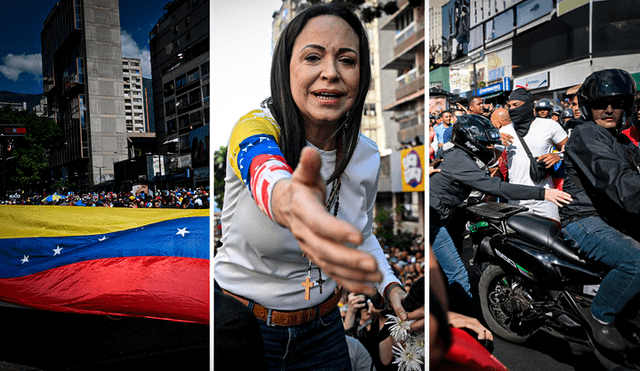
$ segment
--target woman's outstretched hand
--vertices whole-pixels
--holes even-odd
[[[351,225],[334,217],[325,209],[326,189],[325,181],[320,172],[322,162],[319,153],[314,149],[308,147],[303,149],[298,165],[293,174],[292,178],[279,181],[274,187],[272,195],[272,208],[275,220],[281,225],[289,229],[297,240],[306,257],[340,284],[348,291],[373,295],[375,291],[373,284],[381,281],[383,277],[373,256],[348,246],[359,246],[363,241],[362,234]]]

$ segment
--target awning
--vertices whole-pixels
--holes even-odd
[[[510,93],[507,91],[503,91],[499,92],[485,96],[481,96],[481,98],[486,99],[494,98],[495,97],[499,96],[503,94]]]
[[[576,94],[581,85],[582,84],[578,84],[578,85],[572,87],[567,90],[566,95],[572,95]]]

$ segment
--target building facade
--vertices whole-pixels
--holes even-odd
[[[380,17],[380,57],[383,74],[382,85],[389,88],[383,90],[382,105],[385,115],[386,136],[391,152],[382,156],[381,160],[383,165],[379,188],[377,207],[391,211],[395,218],[396,228],[411,233],[415,232],[424,235],[425,213],[424,205],[425,201],[424,192],[428,165],[425,161],[425,66],[425,13],[424,2],[403,0],[399,0],[397,4],[399,9],[393,15]]]
[[[126,125],[126,129],[128,133],[144,133],[148,131],[145,125],[145,118],[143,96],[143,90],[142,73],[140,59],[134,58],[122,58],[122,68],[124,91],[124,102]]]
[[[442,26],[443,68],[449,68],[450,91],[466,97],[479,96],[495,103],[504,103],[510,91],[519,86],[529,88],[536,99],[549,98],[557,104],[575,92],[578,85],[592,72],[608,68],[620,68],[626,70],[640,81],[640,40],[635,35],[640,12],[640,2],[628,0],[575,1],[557,0],[514,0],[502,1],[478,0],[451,0],[442,6]]]
[[[165,4],[165,12],[149,34],[153,87],[153,106],[155,121],[155,129],[159,153],[167,157],[167,173],[162,181],[169,186],[189,186],[198,183],[203,184],[208,183],[208,163],[194,168],[192,161],[192,154],[195,150],[194,143],[199,143],[193,132],[204,126],[209,128],[209,0],[179,0]]]
[[[80,191],[93,189],[95,185],[113,178],[114,163],[127,157],[127,140],[123,94],[122,51],[120,36],[120,20],[117,0],[60,0],[46,17],[41,35],[43,78],[43,91],[47,99],[46,116],[57,122],[63,128],[64,138],[56,150],[52,151],[50,158],[54,181],[61,181],[71,188]]]

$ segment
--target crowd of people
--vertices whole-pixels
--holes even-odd
[[[638,128],[640,124],[640,100],[634,80],[628,72],[618,69],[606,69],[590,74],[574,95],[567,96],[561,101],[544,98],[535,100],[531,91],[520,87],[513,90],[506,101],[490,103],[478,96],[466,101],[448,93],[448,107],[436,107],[430,114],[429,138],[430,142],[430,240],[436,260],[444,274],[448,293],[453,302],[464,302],[463,308],[474,307],[467,273],[458,252],[462,251],[460,221],[456,219],[456,206],[470,197],[478,197],[477,191],[494,197],[496,201],[524,205],[532,213],[555,220],[561,225],[565,242],[589,258],[609,266],[611,270],[604,279],[585,318],[589,323],[597,346],[611,351],[623,351],[631,346],[619,333],[613,322],[626,303],[640,292],[640,270],[635,269],[640,263],[640,238],[637,227],[640,217],[640,155],[638,148]],[[476,316],[471,310],[467,315]]]
[[[98,192],[84,193],[68,192],[64,194],[34,194],[7,201],[1,201],[0,204],[11,205],[48,205],[71,206],[98,207],[154,208],[210,209],[210,200],[209,187],[187,188],[177,188],[170,190],[163,190],[147,191],[143,189],[127,192]]]

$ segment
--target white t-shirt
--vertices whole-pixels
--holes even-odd
[[[512,123],[501,128],[499,132],[508,134],[513,137],[513,143],[506,148],[508,155],[507,163],[509,183],[528,185],[547,188],[553,188],[553,182],[551,177],[549,176],[539,182],[534,183],[530,176],[530,167],[531,161],[527,153],[516,134],[515,129]],[[526,142],[534,159],[542,155],[553,152],[554,144],[562,142],[568,135],[557,122],[551,119],[541,118],[536,118],[532,123],[527,135],[523,138]],[[560,219],[557,206],[549,201],[525,200],[510,200],[510,203],[526,206],[534,213],[554,219],[559,221]]]
[[[223,289],[252,300],[268,308],[289,311],[312,307],[325,301],[333,292],[338,284],[322,271],[322,278],[327,281],[322,284],[322,295],[316,282],[319,278],[318,268],[314,264],[310,280],[316,284],[311,289],[310,300],[305,300],[305,289],[302,285],[308,273],[308,260],[303,256],[297,241],[289,230],[272,221],[259,209],[247,188],[233,170],[228,157],[225,181],[225,199],[221,218],[222,226],[222,245],[214,259],[214,278]],[[388,263],[379,242],[372,233],[373,212],[380,168],[380,160],[377,145],[370,139],[360,134],[357,146],[343,176],[340,191],[338,218],[350,223],[363,234],[364,242],[357,248],[373,255],[384,278],[380,284],[379,291],[383,295],[384,288],[391,282],[399,282]],[[327,179],[335,168],[335,151],[320,151],[322,161],[321,174]],[[256,126],[263,124],[265,119],[272,120],[269,111],[264,108],[260,115],[255,115]],[[326,193],[328,198],[332,185],[328,183]],[[237,134],[234,129],[232,136]]]

